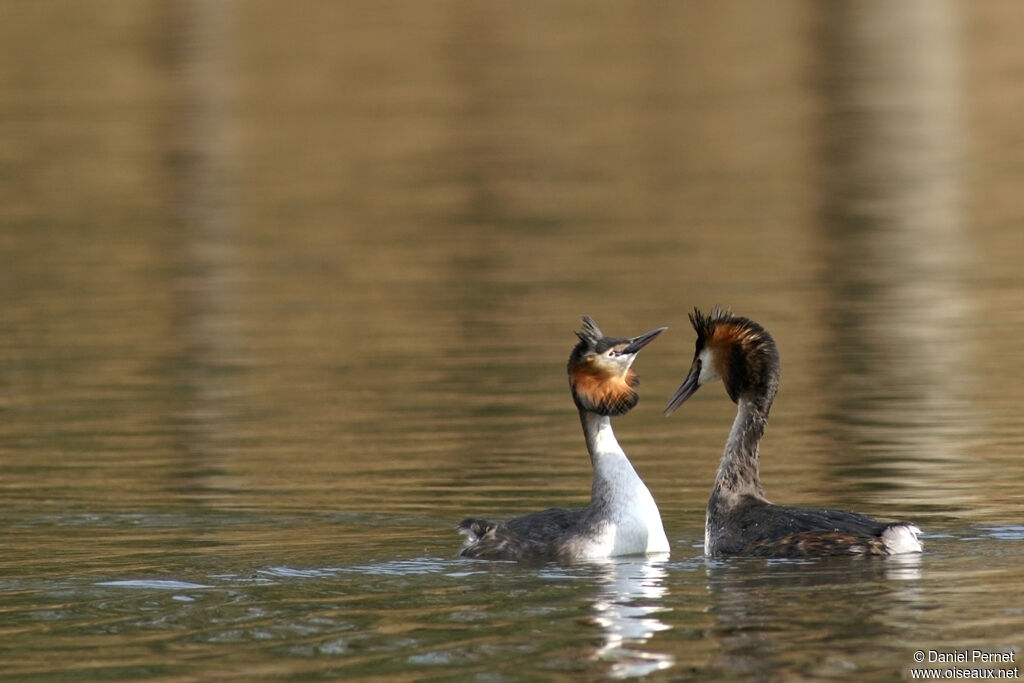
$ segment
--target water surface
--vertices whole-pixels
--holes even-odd
[[[33,3],[0,28],[12,55],[0,70],[0,251],[0,511],[0,656],[6,676],[22,680],[312,680],[350,678],[521,680],[574,678],[890,680],[908,675],[916,649],[1019,651],[1024,643],[1024,487],[1021,357],[1021,111],[1024,95],[1016,3],[688,4],[518,8],[454,1],[422,3],[310,3],[299,13],[268,3]],[[688,368],[693,342],[686,311],[721,303],[762,322],[778,340],[785,372],[762,453],[767,495],[778,502],[849,508],[922,526],[927,552],[915,557],[810,561],[708,560],[702,556],[704,506],[734,409],[722,390],[708,386],[668,420],[660,411]],[[497,517],[587,502],[591,473],[563,369],[583,312],[614,335],[671,327],[639,357],[641,403],[615,429],[661,506],[672,554],[569,566],[458,561],[455,524],[466,515]]]

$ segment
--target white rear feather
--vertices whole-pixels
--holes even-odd
[[[891,525],[882,531],[881,537],[889,554],[896,554],[916,552],[920,552],[924,549],[917,536],[922,532],[916,525],[909,523]]]

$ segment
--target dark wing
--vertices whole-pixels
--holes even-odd
[[[495,560],[555,559],[564,558],[567,551],[566,541],[574,531],[578,531],[583,510],[571,510],[554,508],[514,518],[502,523],[495,523],[484,520],[470,518],[462,521],[457,529],[468,538],[457,555],[461,557]]]
[[[774,505],[763,500],[751,497],[725,514],[725,527],[729,530],[724,543],[720,544],[720,551],[726,554],[737,554],[767,557],[809,557],[831,555],[865,554],[880,555],[888,554],[880,534],[890,525],[854,511],[803,508]]]
[[[840,532],[809,531],[796,533],[776,539],[754,542],[747,545],[744,554],[761,557],[788,558],[807,558],[840,555],[884,555],[888,554],[884,543],[880,537],[866,536]]]

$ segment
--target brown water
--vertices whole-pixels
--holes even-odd
[[[0,660],[4,677],[20,680],[315,680],[363,677],[491,681],[649,676],[666,679],[893,679],[909,675],[915,650],[1015,652],[1024,644],[1022,274],[1024,53],[1018,48],[1023,9],[1017,2],[664,3],[504,4],[454,1],[414,3],[23,2],[0,25],[0,250]],[[928,551],[920,557],[809,562],[707,561],[702,556],[703,508],[734,408],[720,389],[707,388],[667,421],[660,412],[688,365],[694,340],[685,313],[718,302],[757,319],[775,334],[784,362],[783,384],[762,453],[764,483],[773,501],[852,508],[920,524]],[[586,504],[591,474],[563,371],[582,312],[616,335],[671,326],[638,360],[642,402],[615,429],[658,501],[673,548],[671,557],[537,568],[454,560],[457,521],[470,514],[499,518],[551,506]]]

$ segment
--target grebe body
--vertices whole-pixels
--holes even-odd
[[[759,475],[759,446],[779,384],[780,362],[776,345],[770,334],[756,322],[716,308],[707,316],[696,309],[689,317],[697,334],[696,348],[689,373],[666,407],[665,414],[670,414],[706,383],[722,380],[728,394],[737,406],[737,414],[726,443],[707,508],[704,549],[709,556],[743,555],[769,557],[808,557],[828,555],[886,555],[922,551],[918,527],[908,522],[886,523],[856,512],[842,510],[798,508],[773,504],[766,499]]]
[[[566,561],[604,558],[620,555],[669,552],[669,545],[654,498],[635,470],[616,438],[611,425],[611,417],[627,413],[639,401],[635,389],[638,379],[632,365],[638,352],[667,328],[660,328],[632,338],[606,337],[590,317],[584,316],[582,329],[568,362],[568,374],[571,393],[578,410],[594,473],[590,505],[584,508],[571,509],[554,508],[498,522],[469,518],[460,523],[459,529],[467,538],[459,553],[460,557],[500,560],[553,559]]]

